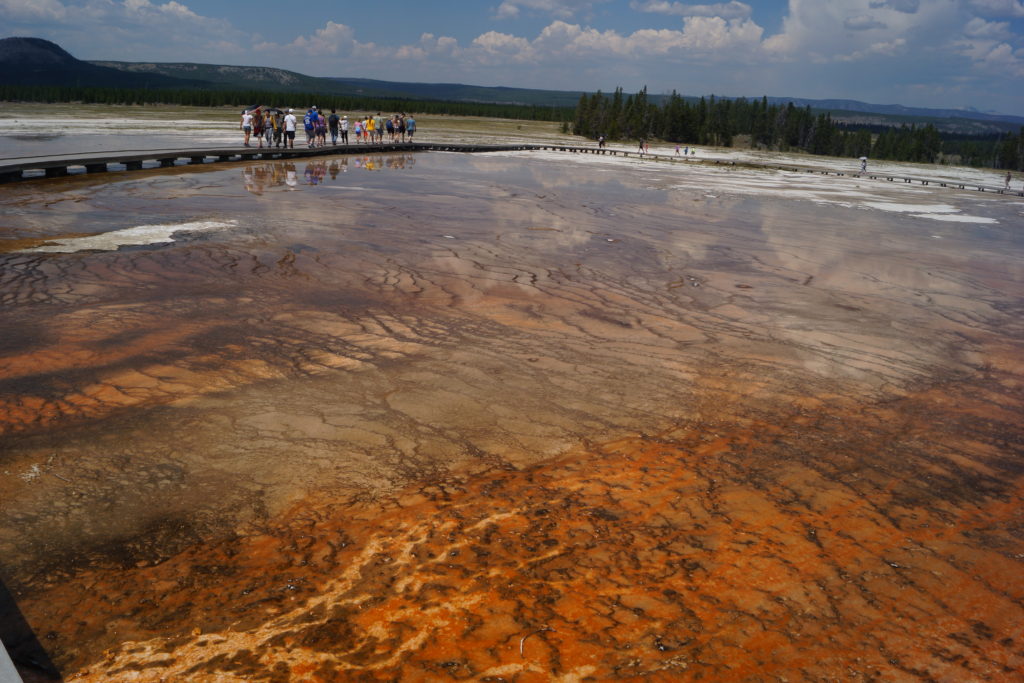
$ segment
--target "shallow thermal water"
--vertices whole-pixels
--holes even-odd
[[[110,178],[80,177],[0,185],[0,576],[19,626],[0,636],[25,668],[52,669],[75,681],[599,680],[645,676],[653,680],[1011,680],[1024,664],[1024,541],[1022,531],[1024,204],[1010,197],[856,179],[554,155],[430,153],[163,169]]]

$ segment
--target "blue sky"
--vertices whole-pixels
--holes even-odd
[[[138,61],[183,61],[281,67],[311,75],[577,90],[647,89],[651,92],[758,97],[762,95],[849,99],[916,106],[977,108],[1024,116],[1024,0],[740,0],[703,4],[673,0],[570,0],[412,1],[283,3],[271,0],[0,0],[0,36],[22,35],[52,39],[78,58]]]

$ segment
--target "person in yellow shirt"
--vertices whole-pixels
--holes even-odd
[[[366,122],[366,126],[364,127],[367,132],[370,142],[374,141],[375,132],[376,124],[374,117],[368,116]]]

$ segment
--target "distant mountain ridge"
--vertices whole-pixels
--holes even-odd
[[[911,107],[895,104],[886,105],[870,104],[854,100],[834,99],[817,100],[800,98],[768,97],[770,103],[786,103],[791,101],[798,106],[810,105],[814,109],[849,112],[856,112],[902,116],[940,118],[957,118],[981,121],[995,121],[1024,125],[1024,117],[988,112],[981,112],[974,109],[940,109]]]
[[[480,86],[448,83],[427,83],[393,82],[361,78],[331,77],[314,77],[278,68],[254,66],[233,66],[193,63],[153,63],[92,60],[90,64],[116,69],[135,74],[151,73],[176,78],[187,78],[204,81],[222,87],[274,90],[285,92],[307,92],[331,95],[354,95],[410,99],[424,99],[511,104],[572,107],[577,103],[581,92]]]
[[[157,74],[128,74],[120,70],[96,65],[77,59],[54,43],[40,38],[22,37],[0,38],[0,83],[14,85],[40,85],[138,88],[197,87],[201,84],[194,81],[169,77]]]
[[[569,107],[575,106],[583,92],[469,85],[452,83],[424,83],[394,82],[360,78],[316,77],[273,67],[223,65],[179,62],[173,63],[78,60],[54,43],[40,38],[10,37],[0,40],[0,84],[92,87],[261,90],[271,92],[290,92],[326,95],[438,100],[464,102]],[[1024,125],[1024,117],[957,109],[936,109],[864,103],[856,100],[767,97],[770,104],[792,103],[796,106],[831,112],[834,119],[856,124],[888,126],[927,121],[944,130],[974,133],[995,133],[1009,131]],[[648,99],[656,104],[666,96],[651,94]]]
[[[87,63],[132,74],[155,74],[180,80],[193,80],[201,82],[208,86],[285,91],[318,91],[331,85],[329,79],[308,76],[287,70],[271,67],[218,65],[195,63],[165,63],[110,61],[91,60]]]

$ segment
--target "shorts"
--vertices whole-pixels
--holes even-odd
[[[243,126],[243,132],[251,132],[251,126]]]
[[[294,140],[295,136],[295,131],[293,130],[288,130],[290,131],[285,131],[285,135],[287,139],[292,140]]]

